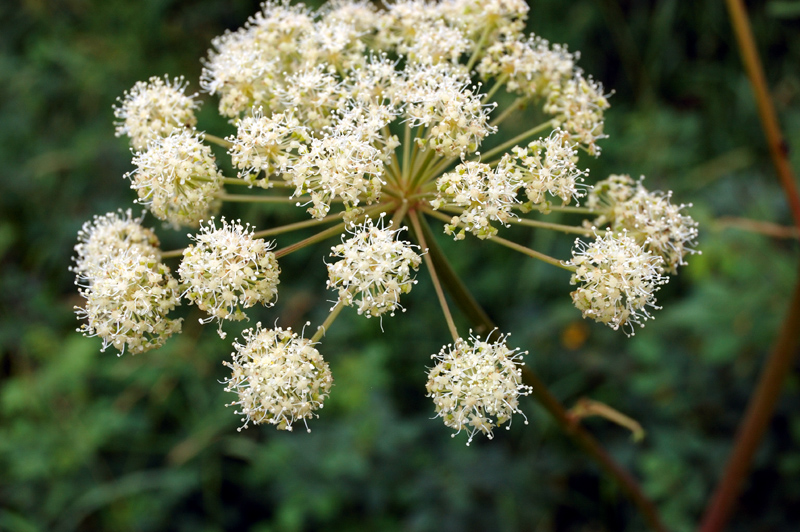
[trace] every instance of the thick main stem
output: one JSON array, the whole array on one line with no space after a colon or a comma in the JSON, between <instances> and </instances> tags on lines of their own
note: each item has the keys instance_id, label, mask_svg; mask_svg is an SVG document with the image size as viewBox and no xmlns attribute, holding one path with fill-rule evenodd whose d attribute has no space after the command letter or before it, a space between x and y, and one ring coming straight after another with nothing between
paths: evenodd
<instances>
[{"instance_id":1,"label":"thick main stem","mask_svg":"<svg viewBox=\"0 0 800 532\"><path fill-rule=\"evenodd\" d=\"M605 473L614 479L639 510L651 529L658 532L667 532L661 521L656 507L645 495L636 480L613 459L584 427L571 418L567 410L528 366L523 366L523 381L532 389L532 394L549 413L564 432L570 437L594 459ZM447 275L442 277L445 286L459 306L463 306L465 314L479 331L491 331L497 328L490 318L477 303L461 280L456 275ZM429 255L439 270L453 272L434 239L429 238ZM425 229L430 233L426 223Z\"/></svg>"},{"instance_id":2,"label":"thick main stem","mask_svg":"<svg viewBox=\"0 0 800 532\"><path fill-rule=\"evenodd\" d=\"M427 252L428 248L427 242L422 230L416 211L411 210L408 214L410 220L418 241L424 253L423 258L430 273L436 294L439 301L449 329L454 342L458 341L459 337L457 330L434 265L429 253Z\"/></svg>"}]
</instances>

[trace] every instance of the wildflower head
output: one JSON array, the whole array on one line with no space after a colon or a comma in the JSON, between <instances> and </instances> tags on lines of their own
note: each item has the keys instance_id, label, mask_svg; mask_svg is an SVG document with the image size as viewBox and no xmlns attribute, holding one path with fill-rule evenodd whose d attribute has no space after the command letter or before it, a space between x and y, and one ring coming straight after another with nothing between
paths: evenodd
<instances>
[{"instance_id":1,"label":"wildflower head","mask_svg":"<svg viewBox=\"0 0 800 532\"><path fill-rule=\"evenodd\" d=\"M686 264L685 255L696 253L694 248L698 234L698 224L688 215L681 212L688 205L671 203L672 193L652 192L643 187L644 176L637 183L627 175L612 175L607 179L597 183L589 196L589 205L601 214L593 223L599 226L608 225L615 231L625 231L648 251L662 258L663 262L660 267L663 272L676 274L678 267Z\"/></svg>"},{"instance_id":2,"label":"wildflower head","mask_svg":"<svg viewBox=\"0 0 800 532\"><path fill-rule=\"evenodd\" d=\"M504 158L497 168L478 162L469 161L458 165L453 172L442 175L437 181L438 197L431 202L434 208L453 206L465 209L458 216L454 216L450 224L445 227L446 233L453 234L456 240L463 239L467 230L482 239L490 238L497 233L498 229L490 224L494 221L507 225L509 219L517 215L511 210L520 202L515 198L522 183L514 173L503 171L508 164L508 159ZM464 227L457 232L459 226Z\"/></svg>"},{"instance_id":3,"label":"wildflower head","mask_svg":"<svg viewBox=\"0 0 800 532\"><path fill-rule=\"evenodd\" d=\"M120 105L114 107L115 117L120 121L116 123L116 136L126 135L130 138L131 146L137 150L145 148L149 141L170 135L173 131L193 128L197 122L193 111L199 107L195 99L196 94L185 95L187 84L182 77L170 81L166 75L164 78L152 77L146 82L138 82L118 100Z\"/></svg>"},{"instance_id":4,"label":"wildflower head","mask_svg":"<svg viewBox=\"0 0 800 532\"><path fill-rule=\"evenodd\" d=\"M444 346L438 354L430 357L438 363L430 370L426 387L428 397L433 398L437 416L442 418L445 425L458 431L466 430L469 434L467 445L472 441L476 433L483 432L490 440L493 436L492 429L510 420L513 413L520 413L518 397L529 393L529 388L522 384L521 356L527 353L508 348L506 344L507 336L502 336L496 342L481 341L480 337L470 335L469 339L458 338L455 343Z\"/></svg>"},{"instance_id":5,"label":"wildflower head","mask_svg":"<svg viewBox=\"0 0 800 532\"><path fill-rule=\"evenodd\" d=\"M511 150L515 156L513 163L505 169L510 173L516 173L523 182L528 200L535 205L546 204L551 196L559 198L563 204L567 204L584 196L583 176L589 171L577 168L577 151L564 132L556 128L548 137L531 142L526 148L516 147Z\"/></svg>"},{"instance_id":6,"label":"wildflower head","mask_svg":"<svg viewBox=\"0 0 800 532\"><path fill-rule=\"evenodd\" d=\"M254 179L262 170L267 178L272 175L285 173L296 158L297 151L303 143L308 140L308 132L291 112L273 114L268 117L263 115L262 108L252 110L251 114L238 122L237 135L227 139L231 144L229 151L234 166L239 168L239 177L246 179Z\"/></svg>"},{"instance_id":7,"label":"wildflower head","mask_svg":"<svg viewBox=\"0 0 800 532\"><path fill-rule=\"evenodd\" d=\"M331 256L342 259L327 265L329 276L328 287L338 290L340 300L346 305L357 305L359 314L369 317L382 315L388 313L392 316L398 307L402 309L399 300L401 294L408 293L416 282L412 276L412 270L418 269L421 259L410 243L397 239L397 234L406 228L394 230L375 225L370 218L362 224L354 227L349 231L352 237L347 239L343 237L342 244L332 247Z\"/></svg>"},{"instance_id":8,"label":"wildflower head","mask_svg":"<svg viewBox=\"0 0 800 532\"><path fill-rule=\"evenodd\" d=\"M181 331L181 319L167 319L166 314L179 304L178 282L171 276L169 268L150 255L143 254L133 247L124 252L111 254L94 269L90 286L80 291L86 302L84 307L75 307L78 318L88 320L78 330L86 336L99 336L103 341L102 351L111 345L123 353L126 349L134 355L160 346L173 334Z\"/></svg>"},{"instance_id":9,"label":"wildflower head","mask_svg":"<svg viewBox=\"0 0 800 532\"><path fill-rule=\"evenodd\" d=\"M576 238L572 259L565 264L576 268L570 283L580 285L571 295L575 305L585 317L606 324L615 330L621 326L629 329L632 336L634 324L644 326L643 322L652 317L647 307L657 309L654 293L669 280L661 274L662 259L644 249L626 233L609 233L588 244Z\"/></svg>"},{"instance_id":10,"label":"wildflower head","mask_svg":"<svg viewBox=\"0 0 800 532\"><path fill-rule=\"evenodd\" d=\"M549 92L546 103L543 107L544 111L554 116L554 123L568 133L572 142L582 145L591 155L599 155L600 149L596 142L606 136L603 131L604 117L604 112L609 106L602 84L590 78L586 78L578 70L572 78L555 87Z\"/></svg>"},{"instance_id":11,"label":"wildflower head","mask_svg":"<svg viewBox=\"0 0 800 532\"><path fill-rule=\"evenodd\" d=\"M434 65L414 63L407 69L406 89L403 96L407 103L405 113L411 127L423 126L429 129L428 139L417 138L417 143L422 148L430 147L439 155L451 157L475 152L488 134L495 132L496 128L489 124L489 113L495 106L483 104L475 89L470 87L469 76L463 69L448 63L441 63Z\"/></svg>"},{"instance_id":12,"label":"wildflower head","mask_svg":"<svg viewBox=\"0 0 800 532\"><path fill-rule=\"evenodd\" d=\"M312 140L310 146L302 146L300 156L288 175L296 188L295 195L309 194L311 206L307 211L315 218L322 218L328 214L332 201L337 198L342 200L348 209L358 206L362 201L370 205L379 198L384 180L383 152L357 134L338 134Z\"/></svg>"},{"instance_id":13,"label":"wildflower head","mask_svg":"<svg viewBox=\"0 0 800 532\"><path fill-rule=\"evenodd\" d=\"M131 181L131 187L136 190L141 204L147 205L150 211L158 218L176 225L197 226L200 220L207 218L216 207L215 194L220 191L222 175L219 171L210 148L202 143L202 138L189 131L179 131L167 137L157 139L149 143L147 149L134 153L133 164L138 168L126 175Z\"/></svg>"},{"instance_id":14,"label":"wildflower head","mask_svg":"<svg viewBox=\"0 0 800 532\"><path fill-rule=\"evenodd\" d=\"M75 264L71 269L79 279L90 281L97 274L102 263L107 260L109 256L124 254L129 250L133 250L146 257L160 259L159 241L155 234L149 229L141 226L142 218L133 218L131 210L111 212L101 216L96 216L90 221L85 222L78 234L78 244L74 247L76 254L74 258Z\"/></svg>"},{"instance_id":15,"label":"wildflower head","mask_svg":"<svg viewBox=\"0 0 800 532\"><path fill-rule=\"evenodd\" d=\"M503 76L507 78L506 90L532 98L546 96L571 78L575 69L576 54L570 53L565 45L551 44L546 40L539 37L524 38L514 35L510 37L497 40L488 47L486 53L476 68L483 79Z\"/></svg>"},{"instance_id":16,"label":"wildflower head","mask_svg":"<svg viewBox=\"0 0 800 532\"><path fill-rule=\"evenodd\" d=\"M196 242L184 250L181 264L178 270L184 291L183 295L202 310L209 314L209 319L200 321L223 320L242 320L247 318L243 310L258 303L271 306L276 298L280 269L270 246L263 239L253 238L253 230L249 225L243 226L239 221L231 222L221 219L221 227L217 228L213 217L207 224L201 225L199 234L190 237Z\"/></svg>"},{"instance_id":17,"label":"wildflower head","mask_svg":"<svg viewBox=\"0 0 800 532\"><path fill-rule=\"evenodd\" d=\"M243 428L247 428L250 423L256 424L267 423L275 425L280 430L292 430L292 424L302 420L307 428L306 420L317 416L315 411L321 408L331 389L333 382L328 365L311 342L289 329L262 329L259 322L255 329L248 329L243 332L244 344L234 343L233 361L223 363L233 371L231 377L225 380L225 391L237 393L238 399L230 404L239 407L236 413L242 415Z\"/></svg>"}]
</instances>

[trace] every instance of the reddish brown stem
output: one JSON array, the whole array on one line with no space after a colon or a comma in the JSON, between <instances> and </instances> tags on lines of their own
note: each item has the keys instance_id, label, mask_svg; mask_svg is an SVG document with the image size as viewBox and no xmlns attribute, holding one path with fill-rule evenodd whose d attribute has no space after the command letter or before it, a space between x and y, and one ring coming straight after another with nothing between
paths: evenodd
<instances>
[{"instance_id":1,"label":"reddish brown stem","mask_svg":"<svg viewBox=\"0 0 800 532\"><path fill-rule=\"evenodd\" d=\"M800 326L800 279L799 275L788 313L784 321L775 345L759 378L756 388L751 397L744 417L738 429L731 454L700 525L700 532L721 532L729 521L744 481L750 469L753 458L767 428L780 395L781 388L795 358L798 341L797 331ZM760 117L770 150L771 157L791 210L796 227L800 230L800 199L791 167L789 163L787 145L783 139L755 44L746 9L741 0L726 0L727 6L745 67L754 91Z\"/></svg>"},{"instance_id":2,"label":"reddish brown stem","mask_svg":"<svg viewBox=\"0 0 800 532\"><path fill-rule=\"evenodd\" d=\"M773 163L786 196L796 226L800 229L800 197L788 156L788 147L782 135L772 100L767 85L762 65L758 54L748 16L742 0L725 0L736 36L742 58L747 74L752 85L760 119L766 136Z\"/></svg>"}]
</instances>

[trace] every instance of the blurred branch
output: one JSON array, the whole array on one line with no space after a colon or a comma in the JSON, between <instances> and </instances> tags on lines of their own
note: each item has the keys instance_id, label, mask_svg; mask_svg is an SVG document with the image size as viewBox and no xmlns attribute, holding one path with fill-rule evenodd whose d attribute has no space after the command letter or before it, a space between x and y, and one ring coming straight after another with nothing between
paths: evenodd
<instances>
[{"instance_id":1,"label":"blurred branch","mask_svg":"<svg viewBox=\"0 0 800 532\"><path fill-rule=\"evenodd\" d=\"M796 227L789 227L769 222L749 219L747 218L725 216L718 218L714 221L715 228L720 230L729 228L738 229L761 234L772 237L786 239L790 238L797 239L800 235L800 233Z\"/></svg>"},{"instance_id":2,"label":"blurred branch","mask_svg":"<svg viewBox=\"0 0 800 532\"><path fill-rule=\"evenodd\" d=\"M700 532L719 532L723 530L730 518L743 483L750 469L752 461L774 412L784 380L795 358L798 339L797 331L800 327L800 274L798 276L790 307L774 347L759 378L756 388L750 398L745 415L739 426L730 456L700 525ZM746 70L754 91L759 114L776 170L791 210L796 227L800 230L800 202L794 177L788 158L788 146L785 142L780 131L773 103L769 94L746 10L741 0L725 0Z\"/></svg>"},{"instance_id":3,"label":"blurred branch","mask_svg":"<svg viewBox=\"0 0 800 532\"><path fill-rule=\"evenodd\" d=\"M588 454L594 459L605 473L614 479L639 510L651 529L658 532L667 532L660 519L656 505L646 497L636 479L618 464L614 460L595 438L581 425L574 418L531 369L526 364L523 368L523 382L531 388L533 396L550 414L562 430L569 436ZM461 280L453 271L440 249L434 235L424 217L420 217L421 232L426 239L431 258L435 264L438 271L447 272L453 275L442 275L441 281L456 302L478 331L492 331L498 328L478 304Z\"/></svg>"},{"instance_id":4,"label":"blurred branch","mask_svg":"<svg viewBox=\"0 0 800 532\"><path fill-rule=\"evenodd\" d=\"M786 196L796 225L800 230L800 197L788 156L788 147L781 133L773 103L766 82L762 66L755 43L746 10L741 0L726 0L729 13L739 46L745 68L753 88L759 115L766 137L773 163Z\"/></svg>"}]
</instances>

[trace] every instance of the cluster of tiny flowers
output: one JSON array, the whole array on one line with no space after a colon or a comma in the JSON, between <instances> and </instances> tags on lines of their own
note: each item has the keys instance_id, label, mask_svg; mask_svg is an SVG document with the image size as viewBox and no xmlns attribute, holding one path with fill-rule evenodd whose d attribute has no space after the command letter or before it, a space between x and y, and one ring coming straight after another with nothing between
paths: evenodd
<instances>
[{"instance_id":1,"label":"cluster of tiny flowers","mask_svg":"<svg viewBox=\"0 0 800 532\"><path fill-rule=\"evenodd\" d=\"M137 191L140 203L145 204L157 218L177 225L197 226L201 220L207 218L217 207L214 196L220 190L222 177L210 148L202 143L201 138L191 131L173 132L170 136L151 141L145 151L136 152L132 162L137 168L128 174L132 188Z\"/></svg>"},{"instance_id":2,"label":"cluster of tiny flowers","mask_svg":"<svg viewBox=\"0 0 800 532\"><path fill-rule=\"evenodd\" d=\"M138 82L119 99L120 105L114 108L114 114L119 121L116 125L116 136L129 135L132 147L136 149L144 149L150 141L170 135L176 129L191 129L198 123L193 111L199 107L194 99L196 95L185 95L187 84L183 78L177 78L170 82L168 78L151 77L147 82Z\"/></svg>"},{"instance_id":3,"label":"cluster of tiny flowers","mask_svg":"<svg viewBox=\"0 0 800 532\"><path fill-rule=\"evenodd\" d=\"M357 305L358 313L367 317L378 316L388 313L393 316L396 309L401 307L399 300L401 294L408 293L416 282L412 276L412 269L417 271L422 258L413 250L417 247L396 238L398 233L406 228L393 230L374 225L370 219L349 231L353 236L347 239L343 238L341 244L332 247L331 256L342 259L327 265L329 277L328 287L338 290L340 301L346 306Z\"/></svg>"},{"instance_id":4,"label":"cluster of tiny flowers","mask_svg":"<svg viewBox=\"0 0 800 532\"><path fill-rule=\"evenodd\" d=\"M243 416L244 425L240 429L247 428L250 423L256 424L267 423L275 425L280 430L292 430L292 424L302 420L305 425L308 419L318 416L315 411L322 408L333 384L333 380L328 365L313 344L290 329L262 329L259 322L255 329L248 329L243 332L244 344L234 343L235 351L232 355L233 361L223 363L232 370L232 376L225 381L225 390L237 394L238 400L230 404L239 407L236 413Z\"/></svg>"},{"instance_id":5,"label":"cluster of tiny flowers","mask_svg":"<svg viewBox=\"0 0 800 532\"><path fill-rule=\"evenodd\" d=\"M493 220L505 225L511 217L516 216L511 209L520 202L515 198L522 182L516 179L513 174L509 174L501 169L508 163L501 162L497 169L492 169L489 165L477 162L467 162L458 165L454 171L443 175L437 181L438 197L430 203L436 210L448 204L466 208L463 213L452 218L451 223L445 226L446 234L453 234L456 240L462 240L468 231L483 239L490 238L496 234L498 230L490 224Z\"/></svg>"},{"instance_id":6,"label":"cluster of tiny flowers","mask_svg":"<svg viewBox=\"0 0 800 532\"><path fill-rule=\"evenodd\" d=\"M417 137L417 143L423 148L429 145L437 154L451 157L476 151L485 137L497 129L489 125L488 115L494 105L484 106L479 95L469 88L469 76L460 68L448 63L430 65L422 63L408 68L406 88L403 92L403 98L407 102L406 115L411 126L429 128L429 140Z\"/></svg>"},{"instance_id":7,"label":"cluster of tiny flowers","mask_svg":"<svg viewBox=\"0 0 800 532\"><path fill-rule=\"evenodd\" d=\"M609 106L606 96L600 83L590 78L586 78L578 72L574 78L552 89L548 94L543 110L554 116L554 123L569 133L574 142L582 144L590 154L597 155L600 149L596 142L605 137L603 130L603 113Z\"/></svg>"},{"instance_id":8,"label":"cluster of tiny flowers","mask_svg":"<svg viewBox=\"0 0 800 532\"><path fill-rule=\"evenodd\" d=\"M570 283L580 285L571 295L575 305L586 317L608 325L614 330L627 326L633 335L633 324L644 325L644 321L652 317L647 308L657 308L654 294L669 279L662 275L662 258L645 250L626 233L610 233L589 243L576 239L572 259L566 263L576 268Z\"/></svg>"},{"instance_id":9,"label":"cluster of tiny flowers","mask_svg":"<svg viewBox=\"0 0 800 532\"><path fill-rule=\"evenodd\" d=\"M589 171L577 168L577 151L574 145L570 143L563 131L556 129L548 137L531 142L526 148L516 147L512 148L515 158L511 166L503 168L510 174L515 173L520 181L524 183L527 197L532 204L539 205L547 203L548 195L560 198L565 205L584 196L583 176Z\"/></svg>"},{"instance_id":10,"label":"cluster of tiny flowers","mask_svg":"<svg viewBox=\"0 0 800 532\"><path fill-rule=\"evenodd\" d=\"M557 44L552 45L546 40L538 37L511 36L497 41L488 47L486 54L477 67L477 71L484 79L500 77L507 79L506 88L509 92L515 92L531 98L546 96L554 89L571 78L575 69L576 54L570 54L565 46Z\"/></svg>"},{"instance_id":11,"label":"cluster of tiny flowers","mask_svg":"<svg viewBox=\"0 0 800 532\"><path fill-rule=\"evenodd\" d=\"M687 205L671 203L671 192L665 193L648 191L642 184L643 178L636 182L627 175L612 175L606 180L598 182L590 194L587 202L588 206L601 214L592 223L598 226L608 226L614 231L625 231L647 250L663 259L662 271L676 275L678 267L686 264L685 256L696 252L694 248L698 232L698 224L689 216L681 212Z\"/></svg>"},{"instance_id":12,"label":"cluster of tiny flowers","mask_svg":"<svg viewBox=\"0 0 800 532\"><path fill-rule=\"evenodd\" d=\"M513 414L522 413L519 407L519 396L529 394L529 388L522 384L522 355L527 354L506 346L507 335L492 343L471 335L468 340L458 338L455 343L444 346L438 354L430 357L438 363L429 371L427 386L428 397L433 398L437 416L442 418L445 425L458 431L466 430L469 434L467 445L472 441L476 433L483 432L490 440L493 436L492 429L510 420Z\"/></svg>"},{"instance_id":13,"label":"cluster of tiny flowers","mask_svg":"<svg viewBox=\"0 0 800 532\"><path fill-rule=\"evenodd\" d=\"M261 108L253 110L252 114L239 121L237 135L227 139L232 145L228 151L234 166L240 169L239 176L245 179L254 179L262 171L266 176L285 173L289 167L302 143L308 140L306 130L292 113L279 113L268 117L264 116Z\"/></svg>"},{"instance_id":14,"label":"cluster of tiny flowers","mask_svg":"<svg viewBox=\"0 0 800 532\"><path fill-rule=\"evenodd\" d=\"M242 310L258 304L271 305L277 294L280 270L269 245L263 239L253 238L253 230L249 226L242 226L240 222L230 223L221 218L222 228L217 228L213 218L207 224L201 226L199 234L190 237L197 243L186 248L178 272L184 288L183 296L210 315L204 323L214 319L223 320L242 320L248 318ZM220 328L220 336L224 336Z\"/></svg>"},{"instance_id":15,"label":"cluster of tiny flowers","mask_svg":"<svg viewBox=\"0 0 800 532\"><path fill-rule=\"evenodd\" d=\"M310 146L301 145L301 155L291 171L292 181L296 188L295 195L310 194L312 206L307 210L314 218L322 218L328 214L333 198L340 198L348 209L358 206L363 201L370 204L380 197L381 186L386 183L383 179L384 169L383 155L381 151L365 140L354 134L341 134L313 140Z\"/></svg>"},{"instance_id":16,"label":"cluster of tiny flowers","mask_svg":"<svg viewBox=\"0 0 800 532\"><path fill-rule=\"evenodd\" d=\"M120 210L116 213L110 213L100 216L96 214L92 221L86 222L78 232L78 243L74 248L76 253L75 259L75 266L70 268L76 275L80 279L88 280L97 275L98 270L108 255L119 255L129 251L138 253L143 256L156 259L160 259L159 240L153 231L142 226L142 217L134 218L130 209L125 211Z\"/></svg>"},{"instance_id":17,"label":"cluster of tiny flowers","mask_svg":"<svg viewBox=\"0 0 800 532\"><path fill-rule=\"evenodd\" d=\"M102 351L112 344L122 354L126 349L134 355L163 345L164 341L181 328L181 320L168 319L167 315L179 302L178 282L171 275L168 267L159 262L158 240L152 232L140 225L141 218L133 218L128 210L123 218L121 212L95 217L92 223L85 224L79 234L80 242L76 245L75 270L80 295L86 299L85 307L75 307L78 318L87 320L78 330L88 336L97 336L103 340Z\"/></svg>"}]
</instances>

